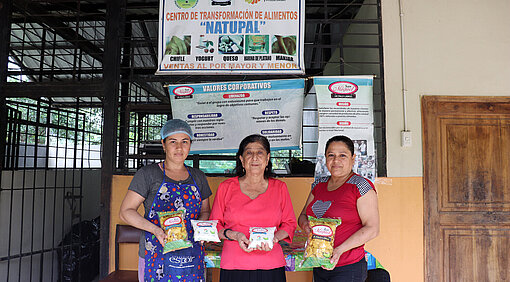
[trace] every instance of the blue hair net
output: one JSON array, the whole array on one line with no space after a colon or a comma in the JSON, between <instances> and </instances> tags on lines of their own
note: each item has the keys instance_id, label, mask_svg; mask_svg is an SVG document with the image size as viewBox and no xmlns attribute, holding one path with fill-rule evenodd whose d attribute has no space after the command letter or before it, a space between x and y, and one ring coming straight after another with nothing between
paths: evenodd
<instances>
[{"instance_id":1,"label":"blue hair net","mask_svg":"<svg viewBox=\"0 0 510 282\"><path fill-rule=\"evenodd\" d=\"M192 138L192 132L191 128L185 121L178 119L171 119L166 122L161 129L161 139L164 139L169 136L174 134L181 133L187 134L190 138L191 140Z\"/></svg>"}]
</instances>

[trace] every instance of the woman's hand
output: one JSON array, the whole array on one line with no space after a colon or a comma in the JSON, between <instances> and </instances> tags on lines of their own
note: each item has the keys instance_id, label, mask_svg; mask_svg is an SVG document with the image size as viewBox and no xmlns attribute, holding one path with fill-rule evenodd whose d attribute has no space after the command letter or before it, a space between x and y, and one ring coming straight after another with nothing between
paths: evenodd
<instances>
[{"instance_id":1,"label":"woman's hand","mask_svg":"<svg viewBox=\"0 0 510 282\"><path fill-rule=\"evenodd\" d=\"M344 251L341 248L340 250L340 246L334 248L332 256L330 260L330 262L332 265L332 267L331 268L327 268L323 266L321 267L324 269L329 270L333 270L338 262L340 257Z\"/></svg>"},{"instance_id":2,"label":"woman's hand","mask_svg":"<svg viewBox=\"0 0 510 282\"><path fill-rule=\"evenodd\" d=\"M311 231L311 226L310 228L308 217L307 218L306 214L301 214L298 219L299 225L301 228L306 234L307 236Z\"/></svg>"},{"instance_id":3,"label":"woman's hand","mask_svg":"<svg viewBox=\"0 0 510 282\"><path fill-rule=\"evenodd\" d=\"M280 240L283 240L281 239L279 239L277 235L277 233L275 233L273 240L273 246L276 244L278 244Z\"/></svg>"},{"instance_id":4,"label":"woman's hand","mask_svg":"<svg viewBox=\"0 0 510 282\"><path fill-rule=\"evenodd\" d=\"M279 244L279 241L283 240L289 236L286 230L279 230L274 233L273 242L273 247L270 247L269 243L265 243L263 242L259 245L257 245L256 250L265 251L271 251L275 244Z\"/></svg>"},{"instance_id":5,"label":"woman's hand","mask_svg":"<svg viewBox=\"0 0 510 282\"><path fill-rule=\"evenodd\" d=\"M164 242L166 235L164 231L161 227L154 224L146 219L141 215L137 211L138 207L142 204L145 199L137 193L133 191L128 190L120 208L119 217L125 222L139 229L147 231L155 235L159 242L164 246Z\"/></svg>"},{"instance_id":6,"label":"woman's hand","mask_svg":"<svg viewBox=\"0 0 510 282\"><path fill-rule=\"evenodd\" d=\"M255 249L248 248L249 244L249 240L247 238L244 233L240 232L235 232L234 236L231 238L233 239L237 241L238 241L240 248L244 251L248 253L253 251Z\"/></svg>"},{"instance_id":7,"label":"woman's hand","mask_svg":"<svg viewBox=\"0 0 510 282\"><path fill-rule=\"evenodd\" d=\"M271 251L272 249L269 245L268 243L263 242L259 245L257 245L256 250L264 251L268 252L266 251Z\"/></svg>"},{"instance_id":8,"label":"woman's hand","mask_svg":"<svg viewBox=\"0 0 510 282\"><path fill-rule=\"evenodd\" d=\"M338 261L341 255L346 251L362 245L377 236L379 232L379 217L377 195L374 190L371 190L357 200L357 209L363 226L348 238L341 244L334 249L330 262L335 265Z\"/></svg>"},{"instance_id":9,"label":"woman's hand","mask_svg":"<svg viewBox=\"0 0 510 282\"><path fill-rule=\"evenodd\" d=\"M150 233L154 234L162 246L166 245L165 244L165 240L167 236L164 230L158 226L154 225L153 231Z\"/></svg>"}]
</instances>

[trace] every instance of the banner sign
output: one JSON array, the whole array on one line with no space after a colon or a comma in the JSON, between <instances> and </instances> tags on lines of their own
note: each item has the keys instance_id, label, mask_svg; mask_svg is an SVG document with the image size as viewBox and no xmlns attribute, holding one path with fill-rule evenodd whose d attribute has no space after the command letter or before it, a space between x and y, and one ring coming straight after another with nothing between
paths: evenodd
<instances>
[{"instance_id":1,"label":"banner sign","mask_svg":"<svg viewBox=\"0 0 510 282\"><path fill-rule=\"evenodd\" d=\"M158 69L156 74L219 74L223 73L236 74L255 74L266 73L289 74L304 74L303 48L304 44L304 0L160 0L160 8L158 46Z\"/></svg>"},{"instance_id":2,"label":"banner sign","mask_svg":"<svg viewBox=\"0 0 510 282\"><path fill-rule=\"evenodd\" d=\"M373 76L340 76L338 77L314 77L314 86L316 91L319 119L319 134L317 160L315 175L315 179L331 175L326 166L324 152L326 142L332 137L338 135L344 135L353 140L356 157L356 159L353 171L373 181L375 178L376 166L375 161L376 159L374 137L373 100Z\"/></svg>"},{"instance_id":3,"label":"banner sign","mask_svg":"<svg viewBox=\"0 0 510 282\"><path fill-rule=\"evenodd\" d=\"M299 149L301 134L303 99L304 101L304 79L288 79L284 80L251 81L177 85L168 85L172 109L172 116L186 121L191 127L193 131L193 140L191 153L206 153L237 152L241 140L245 137L252 134L259 134L268 138L272 150L289 149Z\"/></svg>"}]
</instances>

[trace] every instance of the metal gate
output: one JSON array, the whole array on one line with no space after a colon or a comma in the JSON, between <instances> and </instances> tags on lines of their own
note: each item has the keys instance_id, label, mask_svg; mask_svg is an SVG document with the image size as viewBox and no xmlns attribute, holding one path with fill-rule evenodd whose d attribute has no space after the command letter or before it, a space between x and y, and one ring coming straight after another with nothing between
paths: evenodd
<instances>
[{"instance_id":1,"label":"metal gate","mask_svg":"<svg viewBox=\"0 0 510 282\"><path fill-rule=\"evenodd\" d=\"M99 145L91 144L90 139L92 132L87 129L86 115L78 107L69 109L56 108L40 101L28 99L7 102L7 134L5 135L6 153L1 159L3 163L0 179L0 271L0 281L92 281L99 273L99 219L84 220L83 197L87 194L84 187L91 173L89 168L100 165L99 157L100 153Z\"/></svg>"}]
</instances>

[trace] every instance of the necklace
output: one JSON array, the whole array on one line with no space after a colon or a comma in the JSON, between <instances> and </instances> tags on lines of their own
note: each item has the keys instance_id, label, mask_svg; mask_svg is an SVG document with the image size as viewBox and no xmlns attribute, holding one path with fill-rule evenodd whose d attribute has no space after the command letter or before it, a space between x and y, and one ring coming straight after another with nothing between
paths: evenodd
<instances>
[{"instance_id":1,"label":"necklace","mask_svg":"<svg viewBox=\"0 0 510 282\"><path fill-rule=\"evenodd\" d=\"M189 176L188 170L187 170L184 165L184 171L177 171L177 172L166 166L165 163L167 161L162 161L164 162L160 163L160 167L162 170L164 175L173 180L179 182L185 181Z\"/></svg>"}]
</instances>

